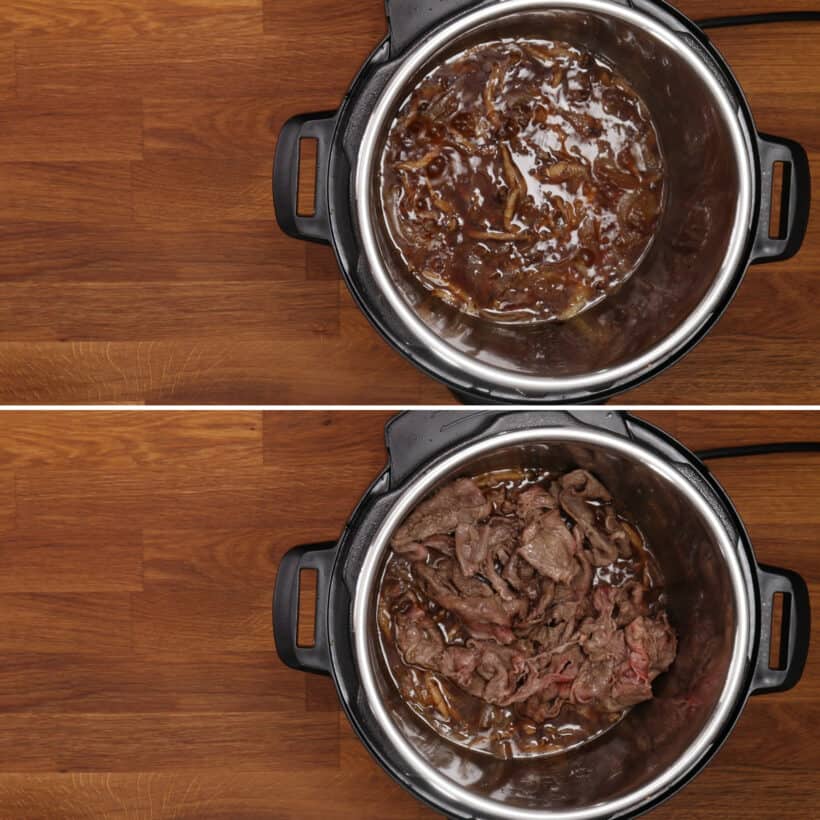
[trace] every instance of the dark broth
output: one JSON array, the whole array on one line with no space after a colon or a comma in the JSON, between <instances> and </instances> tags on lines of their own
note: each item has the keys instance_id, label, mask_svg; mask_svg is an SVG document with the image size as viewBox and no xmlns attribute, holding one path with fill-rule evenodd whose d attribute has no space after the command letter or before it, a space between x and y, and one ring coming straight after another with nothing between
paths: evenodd
<instances>
[{"instance_id":1,"label":"dark broth","mask_svg":"<svg viewBox=\"0 0 820 820\"><path fill-rule=\"evenodd\" d=\"M464 645L469 638L458 618L423 594L414 581L410 561L392 552L384 567L380 583L378 614L380 641L385 663L404 700L421 719L441 736L458 745L503 759L553 755L591 741L620 721L630 711L626 709L614 713L597 710L593 707L564 703L556 717L539 723L518 714L517 706L503 707L491 704L466 692L453 682L434 672L405 663L395 641L389 591L396 585L411 590L419 603L437 624L448 646ZM665 605L660 568L636 525L619 516L629 535L634 554L630 559L618 558L609 565L597 568L593 576L593 590L600 582L619 587L634 579L640 580L649 590L647 601L649 613L662 609ZM472 477L484 491L502 487L509 490L520 489L536 484L548 486L552 477L546 472L524 471L500 471ZM494 503L493 515L501 514Z\"/></svg>"},{"instance_id":2,"label":"dark broth","mask_svg":"<svg viewBox=\"0 0 820 820\"><path fill-rule=\"evenodd\" d=\"M529 38L490 41L457 54L428 73L405 100L391 126L382 157L381 180L383 206L390 237L404 264L426 289L463 312L506 323L570 319L616 290L637 268L652 242L663 204L664 166L654 125L640 96L604 59L569 44Z\"/></svg>"}]
</instances>

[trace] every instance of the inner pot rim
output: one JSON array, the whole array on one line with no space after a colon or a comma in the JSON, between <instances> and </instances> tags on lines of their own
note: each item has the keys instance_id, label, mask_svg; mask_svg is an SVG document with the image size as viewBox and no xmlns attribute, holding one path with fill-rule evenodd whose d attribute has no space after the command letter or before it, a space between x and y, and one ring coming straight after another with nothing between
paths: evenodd
<instances>
[{"instance_id":1,"label":"inner pot rim","mask_svg":"<svg viewBox=\"0 0 820 820\"><path fill-rule=\"evenodd\" d=\"M656 366L684 346L719 308L723 296L731 289L737 273L743 273L747 265L743 255L753 220L752 207L755 175L750 136L739 107L719 81L715 72L678 33L661 24L647 14L603 0L503 0L459 18L425 40L408 54L382 91L370 116L360 143L355 178L356 213L361 242L373 279L407 332L421 342L439 359L460 371L493 384L529 393L540 394L616 385L643 371ZM576 376L556 377L526 375L511 369L483 362L458 350L429 328L410 305L388 272L379 249L371 213L374 175L378 174L379 160L376 150L380 135L392 119L395 106L405 91L407 82L428 59L458 36L483 23L518 12L562 10L602 13L625 21L643 29L666 47L681 55L709 89L732 140L739 188L731 237L720 268L699 304L677 328L642 354L619 365Z\"/></svg>"},{"instance_id":2,"label":"inner pot rim","mask_svg":"<svg viewBox=\"0 0 820 820\"><path fill-rule=\"evenodd\" d=\"M463 448L419 475L407 487L384 518L366 551L359 573L351 609L355 661L368 706L380 728L400 755L402 765L422 773L432 787L449 800L478 812L480 816L511 818L515 820L578 820L608 816L632 809L655 798L687 774L720 738L724 725L731 720L750 661L749 644L752 625L744 573L737 544L732 542L718 515L688 479L668 462L644 447L622 437L598 431L559 427L545 427L497 434ZM478 796L439 773L406 740L386 710L379 694L371 661L371 637L369 623L373 608L374 585L378 584L383 556L389 544L389 538L413 507L436 483L457 471L459 467L477 457L509 446L542 443L550 441L592 444L641 462L677 488L695 508L718 545L731 577L736 617L734 642L725 682L712 714L689 748L665 771L639 789L616 800L580 809L552 811L512 807L500 801Z\"/></svg>"}]
</instances>

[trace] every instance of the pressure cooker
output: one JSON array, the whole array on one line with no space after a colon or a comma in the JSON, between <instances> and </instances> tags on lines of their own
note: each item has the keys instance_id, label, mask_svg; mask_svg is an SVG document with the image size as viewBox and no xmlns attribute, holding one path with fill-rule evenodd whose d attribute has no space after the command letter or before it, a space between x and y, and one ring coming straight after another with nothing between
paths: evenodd
<instances>
[{"instance_id":1,"label":"pressure cooker","mask_svg":"<svg viewBox=\"0 0 820 820\"><path fill-rule=\"evenodd\" d=\"M728 495L696 456L661 430L627 413L535 410L498 412L408 412L393 419L386 427L388 462L358 503L337 541L297 547L285 554L278 572L273 602L273 628L279 658L296 670L331 675L347 718L375 759L396 780L418 798L451 818L490 818L494 820L571 820L636 816L670 797L702 770L729 735L749 696L793 688L800 678L808 654L810 616L807 586L795 572L757 564L749 538ZM379 647L376 597L392 534L419 501L455 477L514 467L559 473L578 468L589 470L605 484L646 538L663 572L668 616L679 638L678 654L671 668L654 683L654 698L631 709L624 718L596 740L551 757L500 759L450 743L418 718L402 698ZM297 643L299 573L308 567L317 571L315 643L308 648ZM779 662L770 665L773 594L785 595Z\"/></svg>"},{"instance_id":2,"label":"pressure cooker","mask_svg":"<svg viewBox=\"0 0 820 820\"><path fill-rule=\"evenodd\" d=\"M582 403L599 401L641 383L675 362L703 338L728 306L749 264L788 258L798 251L806 230L810 198L809 166L804 150L795 142L757 133L748 104L729 67L698 26L667 4L652 0L386 0L390 31L363 65L338 110L292 117L283 127L277 145L272 185L279 226L293 237L332 245L346 284L362 311L385 339L416 366L450 387L462 400L472 403ZM667 165L666 200L654 240L638 269L618 292L567 322L505 325L465 314L427 291L392 252L379 195L379 160L391 122L414 84L434 67L468 45L516 35L562 40L608 59L642 97L654 121ZM308 217L297 213L299 144L304 137L318 140L315 212ZM780 228L770 237L773 167L777 161L785 165Z\"/></svg>"}]
</instances>

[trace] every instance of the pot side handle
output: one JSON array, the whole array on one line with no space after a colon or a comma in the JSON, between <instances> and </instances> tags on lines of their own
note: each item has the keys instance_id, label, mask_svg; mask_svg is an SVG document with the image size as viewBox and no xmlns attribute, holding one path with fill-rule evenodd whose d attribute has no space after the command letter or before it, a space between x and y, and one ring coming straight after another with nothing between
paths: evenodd
<instances>
[{"instance_id":1,"label":"pot side handle","mask_svg":"<svg viewBox=\"0 0 820 820\"><path fill-rule=\"evenodd\" d=\"M758 146L760 158L761 200L757 234L752 252L752 262L757 263L784 260L794 256L799 250L805 236L809 218L811 198L811 180L808 158L802 146L794 141L763 134L758 134ZM772 207L773 181L773 164L781 161L784 165L783 187L780 206L780 221L778 237L769 237Z\"/></svg>"},{"instance_id":2,"label":"pot side handle","mask_svg":"<svg viewBox=\"0 0 820 820\"><path fill-rule=\"evenodd\" d=\"M808 589L802 577L793 571L762 565L757 569L761 598L761 629L757 663L752 684L752 692L756 694L785 691L795 686L800 679L808 656L811 619ZM782 592L786 599L781 627L780 646L780 664L783 669L771 669L769 665L772 636L772 604L773 594Z\"/></svg>"},{"instance_id":3,"label":"pot side handle","mask_svg":"<svg viewBox=\"0 0 820 820\"><path fill-rule=\"evenodd\" d=\"M328 167L331 143L335 129L337 111L297 115L289 119L281 129L275 151L273 171L273 195L275 212L278 224L285 233L295 238L325 244L330 243L330 228L328 190ZM313 215L299 215L298 210L298 194L301 139L316 138L317 145L314 211Z\"/></svg>"},{"instance_id":4,"label":"pot side handle","mask_svg":"<svg viewBox=\"0 0 820 820\"><path fill-rule=\"evenodd\" d=\"M274 636L277 653L285 664L297 670L330 675L329 641L327 631L327 611L330 576L336 555L336 541L298 546L290 550L283 556L277 572L272 605L272 615ZM304 569L316 569L317 579L314 646L299 646L297 634L299 610L299 596L300 572Z\"/></svg>"}]
</instances>

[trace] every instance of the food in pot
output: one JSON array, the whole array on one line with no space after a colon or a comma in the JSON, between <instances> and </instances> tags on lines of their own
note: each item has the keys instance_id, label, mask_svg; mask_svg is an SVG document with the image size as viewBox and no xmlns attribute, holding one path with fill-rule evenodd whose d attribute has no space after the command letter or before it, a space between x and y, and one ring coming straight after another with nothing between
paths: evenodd
<instances>
[{"instance_id":1,"label":"food in pot","mask_svg":"<svg viewBox=\"0 0 820 820\"><path fill-rule=\"evenodd\" d=\"M569 319L612 293L637 269L655 234L663 201L664 165L655 129L647 108L631 85L603 58L567 43L529 38L493 40L460 52L428 73L405 100L392 124L383 150L381 174L382 200L388 232L402 261L423 286L459 310L491 320L516 323Z\"/></svg>"},{"instance_id":2,"label":"food in pot","mask_svg":"<svg viewBox=\"0 0 820 820\"><path fill-rule=\"evenodd\" d=\"M653 697L652 682L674 662L678 642L666 614L661 572L637 528L616 513L613 497L595 476L582 469L558 477L533 473L493 474L453 481L419 504L395 533L379 590L378 619L385 658L405 702L437 732L457 743L503 758L554 753L590 740L620 720L631 707Z\"/></svg>"}]
</instances>

